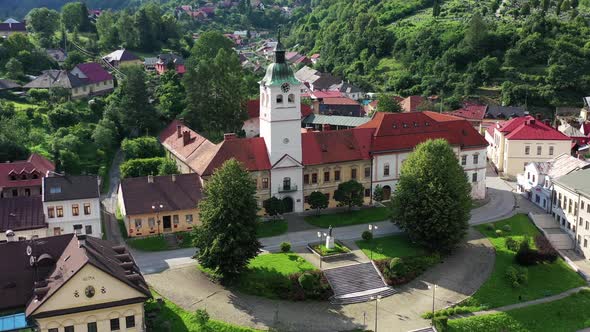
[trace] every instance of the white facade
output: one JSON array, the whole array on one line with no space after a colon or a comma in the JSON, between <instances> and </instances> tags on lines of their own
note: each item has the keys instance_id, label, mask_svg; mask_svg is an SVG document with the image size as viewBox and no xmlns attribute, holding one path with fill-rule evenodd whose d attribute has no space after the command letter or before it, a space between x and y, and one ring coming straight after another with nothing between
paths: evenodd
<instances>
[{"instance_id":1,"label":"white facade","mask_svg":"<svg viewBox=\"0 0 590 332\"><path fill-rule=\"evenodd\" d=\"M549 176L539 170L536 163L530 163L525 166L524 173L517 175L517 184L518 182L517 192L523 194L532 202L547 212L550 207L552 188L552 183Z\"/></svg>"},{"instance_id":2,"label":"white facade","mask_svg":"<svg viewBox=\"0 0 590 332\"><path fill-rule=\"evenodd\" d=\"M47 231L47 235L51 236L78 232L78 233L100 238L102 237L100 210L100 203L99 198L92 198L90 199L80 199L72 200L43 202L43 207L46 221L48 225Z\"/></svg>"}]
</instances>

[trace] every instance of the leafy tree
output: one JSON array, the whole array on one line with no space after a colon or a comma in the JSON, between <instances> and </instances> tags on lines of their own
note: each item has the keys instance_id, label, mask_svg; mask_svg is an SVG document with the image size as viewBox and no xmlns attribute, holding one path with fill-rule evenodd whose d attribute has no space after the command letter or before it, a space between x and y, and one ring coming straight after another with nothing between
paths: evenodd
<instances>
[{"instance_id":1,"label":"leafy tree","mask_svg":"<svg viewBox=\"0 0 590 332\"><path fill-rule=\"evenodd\" d=\"M158 169L158 174L161 175L168 175L179 174L179 172L177 166L173 160L169 159L165 159L161 164Z\"/></svg>"},{"instance_id":2,"label":"leafy tree","mask_svg":"<svg viewBox=\"0 0 590 332\"><path fill-rule=\"evenodd\" d=\"M82 31L89 31L90 27L90 21L88 17L88 10L85 4L81 2L69 2L62 7L61 12L61 19L64 26L67 30L71 32L75 30Z\"/></svg>"},{"instance_id":3,"label":"leafy tree","mask_svg":"<svg viewBox=\"0 0 590 332\"><path fill-rule=\"evenodd\" d=\"M152 175L159 175L161 165L166 162L166 158L160 157L153 158L133 159L124 162L120 167L121 177L123 178L134 177L138 177Z\"/></svg>"},{"instance_id":4,"label":"leafy tree","mask_svg":"<svg viewBox=\"0 0 590 332\"><path fill-rule=\"evenodd\" d=\"M125 155L126 160L133 159L137 159L159 157L163 157L165 153L161 145L158 141L156 137L146 136L131 139L126 138L122 141L121 148L122 151Z\"/></svg>"},{"instance_id":5,"label":"leafy tree","mask_svg":"<svg viewBox=\"0 0 590 332\"><path fill-rule=\"evenodd\" d=\"M155 95L158 100L157 110L161 115L169 121L177 117L185 108L185 90L178 75L175 70L169 70L160 76L160 84L157 86Z\"/></svg>"},{"instance_id":6,"label":"leafy tree","mask_svg":"<svg viewBox=\"0 0 590 332\"><path fill-rule=\"evenodd\" d=\"M86 61L86 57L79 52L77 51L72 51L70 52L69 52L67 57L63 65L65 69L69 70L73 69L76 65L83 63Z\"/></svg>"},{"instance_id":7,"label":"leafy tree","mask_svg":"<svg viewBox=\"0 0 590 332\"><path fill-rule=\"evenodd\" d=\"M339 204L339 206L347 206L349 210L354 206L363 206L364 187L358 182L354 180L350 180L339 184L337 189L334 194L334 198Z\"/></svg>"},{"instance_id":8,"label":"leafy tree","mask_svg":"<svg viewBox=\"0 0 590 332\"><path fill-rule=\"evenodd\" d=\"M382 189L381 185L376 185L373 191L373 200L379 202L383 201L383 187Z\"/></svg>"},{"instance_id":9,"label":"leafy tree","mask_svg":"<svg viewBox=\"0 0 590 332\"><path fill-rule=\"evenodd\" d=\"M92 138L96 145L100 147L104 150L110 152L114 151L115 147L118 142L118 131L115 122L107 118L102 118L98 123L92 135Z\"/></svg>"},{"instance_id":10,"label":"leafy tree","mask_svg":"<svg viewBox=\"0 0 590 332\"><path fill-rule=\"evenodd\" d=\"M311 208L316 210L318 215L320 214L320 210L328 207L329 201L327 196L321 192L317 191L314 191L309 195L308 202L309 203Z\"/></svg>"},{"instance_id":11,"label":"leafy tree","mask_svg":"<svg viewBox=\"0 0 590 332\"><path fill-rule=\"evenodd\" d=\"M126 11L121 11L118 16L118 19L116 25L116 29L118 33L118 37L123 47L130 48L134 48L138 46L138 34L136 30L137 26L134 24L130 26L129 22L132 22L132 18L130 14Z\"/></svg>"},{"instance_id":12,"label":"leafy tree","mask_svg":"<svg viewBox=\"0 0 590 332\"><path fill-rule=\"evenodd\" d=\"M443 139L427 141L417 146L414 151L403 164L399 181L397 185L396 195L392 198L392 221L407 233L412 240L432 250L447 252L451 250L461 242L467 232L471 201L470 193L471 187L463 169L459 164L451 146Z\"/></svg>"},{"instance_id":13,"label":"leafy tree","mask_svg":"<svg viewBox=\"0 0 590 332\"><path fill-rule=\"evenodd\" d=\"M397 100L393 94L379 94L377 100L378 100L377 111L380 112L399 113L403 111L401 105Z\"/></svg>"},{"instance_id":14,"label":"leafy tree","mask_svg":"<svg viewBox=\"0 0 590 332\"><path fill-rule=\"evenodd\" d=\"M16 80L20 79L24 76L24 72L22 63L18 60L14 58L11 58L6 64L5 66L7 78L17 79Z\"/></svg>"},{"instance_id":15,"label":"leafy tree","mask_svg":"<svg viewBox=\"0 0 590 332\"><path fill-rule=\"evenodd\" d=\"M285 206L282 200L281 200L274 196L273 196L268 199L264 201L263 202L263 206L267 214L273 217L279 216L285 212Z\"/></svg>"},{"instance_id":16,"label":"leafy tree","mask_svg":"<svg viewBox=\"0 0 590 332\"><path fill-rule=\"evenodd\" d=\"M51 110L47 113L49 123L53 129L57 129L63 127L68 127L74 125L82 120L82 114L75 104L70 102L65 104L57 105Z\"/></svg>"},{"instance_id":17,"label":"leafy tree","mask_svg":"<svg viewBox=\"0 0 590 332\"><path fill-rule=\"evenodd\" d=\"M434 0L433 7L433 17L438 17L440 14L441 8L441 4L442 0Z\"/></svg>"},{"instance_id":18,"label":"leafy tree","mask_svg":"<svg viewBox=\"0 0 590 332\"><path fill-rule=\"evenodd\" d=\"M95 24L97 32L99 38L98 43L101 49L106 49L104 50L112 49L118 46L120 42L119 39L119 34L117 28L117 16L111 10L105 10L98 18Z\"/></svg>"},{"instance_id":19,"label":"leafy tree","mask_svg":"<svg viewBox=\"0 0 590 332\"><path fill-rule=\"evenodd\" d=\"M58 11L52 10L43 7L41 8L35 8L31 10L28 14L26 18L27 27L29 31L34 33L39 36L43 46L48 46L51 42L52 37L55 33L59 26L60 17Z\"/></svg>"},{"instance_id":20,"label":"leafy tree","mask_svg":"<svg viewBox=\"0 0 590 332\"><path fill-rule=\"evenodd\" d=\"M249 261L259 253L261 245L256 237L257 223L257 205L255 196L256 188L247 170L235 159L231 159L223 164L208 181L204 189L204 198L199 204L199 214L202 225L193 229L194 243L198 250L195 256L203 267L211 269L221 276L226 280L231 280L245 269Z\"/></svg>"}]
</instances>

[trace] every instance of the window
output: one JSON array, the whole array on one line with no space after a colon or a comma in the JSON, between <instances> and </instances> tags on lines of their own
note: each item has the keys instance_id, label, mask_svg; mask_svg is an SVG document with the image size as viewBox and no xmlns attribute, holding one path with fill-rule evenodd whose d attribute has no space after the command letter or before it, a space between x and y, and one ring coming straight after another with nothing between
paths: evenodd
<instances>
[{"instance_id":1,"label":"window","mask_svg":"<svg viewBox=\"0 0 590 332\"><path fill-rule=\"evenodd\" d=\"M577 239L577 243L580 244L581 244L581 235L578 235Z\"/></svg>"},{"instance_id":2,"label":"window","mask_svg":"<svg viewBox=\"0 0 590 332\"><path fill-rule=\"evenodd\" d=\"M468 156L464 155L462 156L461 157L461 165L465 166L467 162L467 157Z\"/></svg>"},{"instance_id":3,"label":"window","mask_svg":"<svg viewBox=\"0 0 590 332\"><path fill-rule=\"evenodd\" d=\"M474 154L473 157L473 164L476 165L478 164L479 160L479 156L478 154Z\"/></svg>"},{"instance_id":4,"label":"window","mask_svg":"<svg viewBox=\"0 0 590 332\"><path fill-rule=\"evenodd\" d=\"M289 177L285 177L283 180L283 189L286 190L290 190L291 188L291 179Z\"/></svg>"},{"instance_id":5,"label":"window","mask_svg":"<svg viewBox=\"0 0 590 332\"><path fill-rule=\"evenodd\" d=\"M340 170L335 170L334 173L334 180L336 181L340 181Z\"/></svg>"},{"instance_id":6,"label":"window","mask_svg":"<svg viewBox=\"0 0 590 332\"><path fill-rule=\"evenodd\" d=\"M155 218L153 217L149 218L148 219L148 226L151 228L155 227Z\"/></svg>"},{"instance_id":7,"label":"window","mask_svg":"<svg viewBox=\"0 0 590 332\"><path fill-rule=\"evenodd\" d=\"M584 242L584 246L586 249L588 242L588 241L585 237Z\"/></svg>"},{"instance_id":8,"label":"window","mask_svg":"<svg viewBox=\"0 0 590 332\"><path fill-rule=\"evenodd\" d=\"M110 319L110 327L111 331L116 331L120 330L120 323L119 318L114 318L116 319Z\"/></svg>"},{"instance_id":9,"label":"window","mask_svg":"<svg viewBox=\"0 0 590 332\"><path fill-rule=\"evenodd\" d=\"M18 196L18 190L17 189L13 189L12 192L12 196L14 197Z\"/></svg>"},{"instance_id":10,"label":"window","mask_svg":"<svg viewBox=\"0 0 590 332\"><path fill-rule=\"evenodd\" d=\"M63 206L58 206L57 205L56 210L57 217L63 217Z\"/></svg>"},{"instance_id":11,"label":"window","mask_svg":"<svg viewBox=\"0 0 590 332\"><path fill-rule=\"evenodd\" d=\"M74 332L74 326L65 326L64 328L64 332Z\"/></svg>"},{"instance_id":12,"label":"window","mask_svg":"<svg viewBox=\"0 0 590 332\"><path fill-rule=\"evenodd\" d=\"M529 155L530 153L530 146L525 146L525 155Z\"/></svg>"},{"instance_id":13,"label":"window","mask_svg":"<svg viewBox=\"0 0 590 332\"><path fill-rule=\"evenodd\" d=\"M477 173L473 173L472 176L472 182L477 182Z\"/></svg>"},{"instance_id":14,"label":"window","mask_svg":"<svg viewBox=\"0 0 590 332\"><path fill-rule=\"evenodd\" d=\"M85 228L85 234L92 234L92 226L90 225L86 225Z\"/></svg>"},{"instance_id":15,"label":"window","mask_svg":"<svg viewBox=\"0 0 590 332\"><path fill-rule=\"evenodd\" d=\"M586 221L585 225L585 229L588 230L590 230L590 222L588 221Z\"/></svg>"},{"instance_id":16,"label":"window","mask_svg":"<svg viewBox=\"0 0 590 332\"><path fill-rule=\"evenodd\" d=\"M586 203L582 200L580 204L580 209L583 210L584 210L585 204Z\"/></svg>"},{"instance_id":17,"label":"window","mask_svg":"<svg viewBox=\"0 0 590 332\"><path fill-rule=\"evenodd\" d=\"M325 194L328 201L330 200L330 193L327 193Z\"/></svg>"},{"instance_id":18,"label":"window","mask_svg":"<svg viewBox=\"0 0 590 332\"><path fill-rule=\"evenodd\" d=\"M175 224L179 224L179 215L174 215L172 217L174 225Z\"/></svg>"},{"instance_id":19,"label":"window","mask_svg":"<svg viewBox=\"0 0 590 332\"><path fill-rule=\"evenodd\" d=\"M385 164L384 167L383 175L385 176L389 176L390 174L390 168L389 164Z\"/></svg>"},{"instance_id":20,"label":"window","mask_svg":"<svg viewBox=\"0 0 590 332\"><path fill-rule=\"evenodd\" d=\"M97 323L96 322L92 322L87 324L87 331L90 332L98 332L97 325Z\"/></svg>"},{"instance_id":21,"label":"window","mask_svg":"<svg viewBox=\"0 0 590 332\"><path fill-rule=\"evenodd\" d=\"M50 190L50 194L54 194L61 193L61 187L51 187Z\"/></svg>"},{"instance_id":22,"label":"window","mask_svg":"<svg viewBox=\"0 0 590 332\"><path fill-rule=\"evenodd\" d=\"M289 94L288 97L288 103L294 103L295 101L295 95L293 94Z\"/></svg>"},{"instance_id":23,"label":"window","mask_svg":"<svg viewBox=\"0 0 590 332\"><path fill-rule=\"evenodd\" d=\"M142 219L139 218L134 220L135 228L141 228L142 226ZM150 220L153 220L153 218L150 218ZM152 227L150 223L151 228Z\"/></svg>"},{"instance_id":24,"label":"window","mask_svg":"<svg viewBox=\"0 0 590 332\"><path fill-rule=\"evenodd\" d=\"M532 177L532 182L534 183L536 178L534 174Z\"/></svg>"},{"instance_id":25,"label":"window","mask_svg":"<svg viewBox=\"0 0 590 332\"><path fill-rule=\"evenodd\" d=\"M74 216L78 216L79 214L79 205L77 204L73 204L72 207L72 215Z\"/></svg>"},{"instance_id":26,"label":"window","mask_svg":"<svg viewBox=\"0 0 590 332\"><path fill-rule=\"evenodd\" d=\"M571 213L572 211L573 204L571 199L569 199L568 202L568 212Z\"/></svg>"},{"instance_id":27,"label":"window","mask_svg":"<svg viewBox=\"0 0 590 332\"><path fill-rule=\"evenodd\" d=\"M277 95L276 99L276 103L278 104L282 104L283 102L283 95L279 94L280 95Z\"/></svg>"},{"instance_id":28,"label":"window","mask_svg":"<svg viewBox=\"0 0 590 332\"><path fill-rule=\"evenodd\" d=\"M268 189L269 185L269 179L267 178L263 178L262 181L262 188L264 189Z\"/></svg>"},{"instance_id":29,"label":"window","mask_svg":"<svg viewBox=\"0 0 590 332\"><path fill-rule=\"evenodd\" d=\"M357 170L356 168L352 168L351 171L351 179L357 179Z\"/></svg>"},{"instance_id":30,"label":"window","mask_svg":"<svg viewBox=\"0 0 590 332\"><path fill-rule=\"evenodd\" d=\"M310 179L309 174L304 174L304 182L305 184L309 184L310 183Z\"/></svg>"},{"instance_id":31,"label":"window","mask_svg":"<svg viewBox=\"0 0 590 332\"><path fill-rule=\"evenodd\" d=\"M47 210L48 218L54 218L55 216L55 212L54 207L48 207Z\"/></svg>"},{"instance_id":32,"label":"window","mask_svg":"<svg viewBox=\"0 0 590 332\"><path fill-rule=\"evenodd\" d=\"M84 203L84 215L89 215L91 214L91 210L90 203Z\"/></svg>"},{"instance_id":33,"label":"window","mask_svg":"<svg viewBox=\"0 0 590 332\"><path fill-rule=\"evenodd\" d=\"M304 196L304 202L305 204L309 204L309 196Z\"/></svg>"},{"instance_id":34,"label":"window","mask_svg":"<svg viewBox=\"0 0 590 332\"><path fill-rule=\"evenodd\" d=\"M542 146L537 146L537 155L541 155L542 153Z\"/></svg>"},{"instance_id":35,"label":"window","mask_svg":"<svg viewBox=\"0 0 590 332\"><path fill-rule=\"evenodd\" d=\"M311 180L312 184L317 184L318 182L318 174L316 173L312 173Z\"/></svg>"},{"instance_id":36,"label":"window","mask_svg":"<svg viewBox=\"0 0 590 332\"><path fill-rule=\"evenodd\" d=\"M126 328L131 328L135 327L135 316L128 316L125 318L126 324Z\"/></svg>"},{"instance_id":37,"label":"window","mask_svg":"<svg viewBox=\"0 0 590 332\"><path fill-rule=\"evenodd\" d=\"M330 182L330 173L329 171L325 171L324 174L324 182Z\"/></svg>"},{"instance_id":38,"label":"window","mask_svg":"<svg viewBox=\"0 0 590 332\"><path fill-rule=\"evenodd\" d=\"M364 196L366 197L370 197L371 195L371 189L369 188L367 189L365 189L364 192Z\"/></svg>"},{"instance_id":39,"label":"window","mask_svg":"<svg viewBox=\"0 0 590 332\"><path fill-rule=\"evenodd\" d=\"M371 174L371 168L369 167L365 167L364 172L364 177L366 178L370 178Z\"/></svg>"},{"instance_id":40,"label":"window","mask_svg":"<svg viewBox=\"0 0 590 332\"><path fill-rule=\"evenodd\" d=\"M193 216L192 214L189 214L185 215L185 217L186 223L191 224L193 223Z\"/></svg>"},{"instance_id":41,"label":"window","mask_svg":"<svg viewBox=\"0 0 590 332\"><path fill-rule=\"evenodd\" d=\"M31 196L31 192L29 188L25 188L25 196Z\"/></svg>"},{"instance_id":42,"label":"window","mask_svg":"<svg viewBox=\"0 0 590 332\"><path fill-rule=\"evenodd\" d=\"M549 155L553 155L554 153L554 148L555 147L551 146L549 148Z\"/></svg>"},{"instance_id":43,"label":"window","mask_svg":"<svg viewBox=\"0 0 590 332\"><path fill-rule=\"evenodd\" d=\"M581 218L579 218L579 226L583 226L583 219Z\"/></svg>"}]
</instances>

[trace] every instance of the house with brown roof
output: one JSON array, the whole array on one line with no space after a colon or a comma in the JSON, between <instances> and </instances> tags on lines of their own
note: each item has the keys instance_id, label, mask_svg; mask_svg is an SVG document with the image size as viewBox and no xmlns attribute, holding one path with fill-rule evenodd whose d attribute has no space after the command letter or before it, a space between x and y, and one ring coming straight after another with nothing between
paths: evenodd
<instances>
[{"instance_id":1,"label":"house with brown roof","mask_svg":"<svg viewBox=\"0 0 590 332\"><path fill-rule=\"evenodd\" d=\"M0 242L8 241L11 236L16 240L22 241L34 238L42 238L47 236L47 226L43 212L43 207L41 197L37 196L35 197L16 197L0 199Z\"/></svg>"},{"instance_id":2,"label":"house with brown roof","mask_svg":"<svg viewBox=\"0 0 590 332\"><path fill-rule=\"evenodd\" d=\"M0 163L0 199L10 197L19 197L40 196L42 193L42 178L55 170L55 165L50 161L40 155L34 153L30 155L27 160Z\"/></svg>"},{"instance_id":3,"label":"house with brown roof","mask_svg":"<svg viewBox=\"0 0 590 332\"><path fill-rule=\"evenodd\" d=\"M196 173L166 176L152 176L122 179L118 194L118 203L129 237L138 237L185 231L189 231L199 224L198 204L202 197L201 179Z\"/></svg>"},{"instance_id":4,"label":"house with brown roof","mask_svg":"<svg viewBox=\"0 0 590 332\"><path fill-rule=\"evenodd\" d=\"M124 49L120 49L112 52L101 58L105 61L109 63L113 66L118 68L127 65L142 64L141 59L133 53L128 50Z\"/></svg>"},{"instance_id":5,"label":"house with brown roof","mask_svg":"<svg viewBox=\"0 0 590 332\"><path fill-rule=\"evenodd\" d=\"M110 242L96 238L70 234L26 241L12 241L0 244L0 254L3 258L0 262L0 284L4 286L0 288L0 312L11 312L10 317L18 324L17 329L29 328L42 332L69 331L145 331L144 302L152 297L150 291L133 258L124 246L117 246Z\"/></svg>"}]
</instances>

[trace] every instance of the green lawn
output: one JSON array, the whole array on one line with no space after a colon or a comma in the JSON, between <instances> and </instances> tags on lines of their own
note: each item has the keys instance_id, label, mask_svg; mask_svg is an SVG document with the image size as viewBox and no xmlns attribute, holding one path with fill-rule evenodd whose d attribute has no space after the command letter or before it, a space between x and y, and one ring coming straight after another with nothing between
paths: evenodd
<instances>
[{"instance_id":1,"label":"green lawn","mask_svg":"<svg viewBox=\"0 0 590 332\"><path fill-rule=\"evenodd\" d=\"M280 298L273 290L280 288L288 289L291 284L288 276L294 273L315 270L315 267L298 255L293 253L275 253L271 254L262 254L251 260L248 266L248 270L240 275L237 285L238 289L242 292L269 298Z\"/></svg>"},{"instance_id":2,"label":"green lawn","mask_svg":"<svg viewBox=\"0 0 590 332\"><path fill-rule=\"evenodd\" d=\"M530 331L541 332L545 331L550 332L572 332L590 327L590 315L586 314L590 311L590 291L586 290L581 291L566 298L552 302L513 310L506 312L491 315L477 316L454 320L450 320L448 331L454 332L487 331L500 331L521 332Z\"/></svg>"},{"instance_id":3,"label":"green lawn","mask_svg":"<svg viewBox=\"0 0 590 332\"><path fill-rule=\"evenodd\" d=\"M317 227L327 228L331 225L333 227L340 227L388 220L390 216L390 212L388 208L382 207L377 208L365 208L358 210L331 214L327 214L316 216L306 216L305 221Z\"/></svg>"},{"instance_id":4,"label":"green lawn","mask_svg":"<svg viewBox=\"0 0 590 332\"><path fill-rule=\"evenodd\" d=\"M272 220L260 222L257 232L257 237L262 238L276 236L286 233L288 229L288 223L284 220Z\"/></svg>"},{"instance_id":5,"label":"green lawn","mask_svg":"<svg viewBox=\"0 0 590 332\"><path fill-rule=\"evenodd\" d=\"M525 214L519 214L507 219L494 223L496 229L500 229L505 225L510 225L512 231L504 232L504 236L497 237L494 230L488 230L485 224L475 228L488 237L496 249L496 259L493 271L490 277L474 295L460 305L483 308L493 308L523 301L528 301L559 293L585 284L584 280L559 257L554 263L549 263L528 267L528 281L523 287L513 288L505 276L506 269L510 266L516 266L515 260L515 253L505 248L505 237L511 236L518 240L522 240L525 235L530 236L532 240L539 232Z\"/></svg>"},{"instance_id":6,"label":"green lawn","mask_svg":"<svg viewBox=\"0 0 590 332\"><path fill-rule=\"evenodd\" d=\"M39 105L27 103L25 102L9 101L9 103L12 103L17 111L25 110L31 108L31 109L35 109L39 107Z\"/></svg>"},{"instance_id":7,"label":"green lawn","mask_svg":"<svg viewBox=\"0 0 590 332\"><path fill-rule=\"evenodd\" d=\"M212 331L221 332L249 332L262 331L254 329L232 325L224 322L214 320L210 320L206 328L200 327L195 318L194 313L188 312L168 300L163 298L164 303L155 322L154 326L149 326L148 331L161 332L173 331L176 332L208 332ZM158 304L154 301L150 301L145 304L146 312L152 311L157 308ZM151 292L155 298L160 296L154 291Z\"/></svg>"},{"instance_id":8,"label":"green lawn","mask_svg":"<svg viewBox=\"0 0 590 332\"><path fill-rule=\"evenodd\" d=\"M345 246L338 243L334 243L334 248L330 249L327 248L325 244L321 244L315 245L312 248L322 256L330 256L338 254L347 253L351 251L350 249Z\"/></svg>"},{"instance_id":9,"label":"green lawn","mask_svg":"<svg viewBox=\"0 0 590 332\"><path fill-rule=\"evenodd\" d=\"M378 238L369 241L361 240L355 242L367 257L371 257L371 252L374 260L389 258L402 257L417 256L426 255L427 253L424 249L410 242L406 235L400 234L402 235L396 235Z\"/></svg>"}]
</instances>

